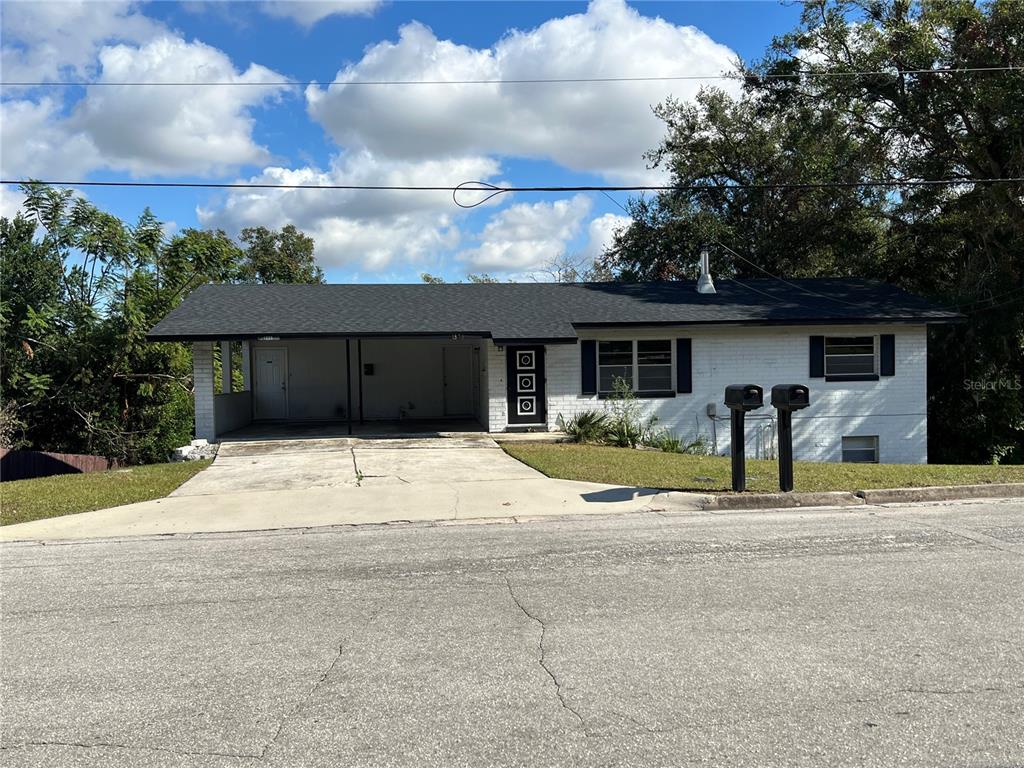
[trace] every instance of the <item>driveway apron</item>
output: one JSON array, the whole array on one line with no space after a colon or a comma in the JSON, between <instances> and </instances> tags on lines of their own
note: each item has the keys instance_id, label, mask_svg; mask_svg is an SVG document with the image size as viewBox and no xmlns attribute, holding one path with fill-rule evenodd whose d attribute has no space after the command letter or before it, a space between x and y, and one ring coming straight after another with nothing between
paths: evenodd
<instances>
[{"instance_id":1,"label":"driveway apron","mask_svg":"<svg viewBox=\"0 0 1024 768\"><path fill-rule=\"evenodd\" d=\"M439 483L535 479L543 477L540 473L510 457L489 437L473 438L371 439L345 438L223 443L211 467L197 475L173 492L172 497L262 491L410 483Z\"/></svg>"}]
</instances>

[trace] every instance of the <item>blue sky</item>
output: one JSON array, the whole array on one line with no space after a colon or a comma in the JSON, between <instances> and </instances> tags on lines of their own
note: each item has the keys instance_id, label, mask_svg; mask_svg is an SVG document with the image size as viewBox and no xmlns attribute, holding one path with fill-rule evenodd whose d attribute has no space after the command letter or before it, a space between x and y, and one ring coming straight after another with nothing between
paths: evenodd
<instances>
[{"instance_id":1,"label":"blue sky","mask_svg":"<svg viewBox=\"0 0 1024 768\"><path fill-rule=\"evenodd\" d=\"M350 2L3 3L3 79L48 83L150 81L243 83L217 86L4 88L0 129L0 162L4 178L121 179L442 185L477 179L521 185L657 182L660 176L645 169L642 153L656 144L662 132L649 107L669 95L692 99L698 82L489 85L285 87L279 81L487 79L701 75L729 71L733 57L757 58L776 34L795 27L800 6L769 2L468 2ZM447 194L307 192L227 193L213 190L83 189L94 202L131 221L148 205L172 230L192 226L221 227L235 235L241 226L295 224L312 235L329 281L415 281L423 270L456 280L471 271L523 279L564 253L590 259L625 220L622 210L602 195L508 195L468 213L455 208ZM18 197L8 188L1 203L5 216L17 209Z\"/></svg>"}]
</instances>

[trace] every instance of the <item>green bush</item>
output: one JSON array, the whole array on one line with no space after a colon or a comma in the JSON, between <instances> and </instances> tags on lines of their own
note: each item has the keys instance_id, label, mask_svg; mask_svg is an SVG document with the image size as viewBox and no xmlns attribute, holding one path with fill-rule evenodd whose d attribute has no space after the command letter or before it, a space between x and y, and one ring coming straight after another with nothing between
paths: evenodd
<instances>
[{"instance_id":1,"label":"green bush","mask_svg":"<svg viewBox=\"0 0 1024 768\"><path fill-rule=\"evenodd\" d=\"M557 421L560 428L574 443L604 443L608 437L609 426L607 414L597 410L587 410L577 414L567 421L560 414Z\"/></svg>"},{"instance_id":2,"label":"green bush","mask_svg":"<svg viewBox=\"0 0 1024 768\"><path fill-rule=\"evenodd\" d=\"M698 433L691 442L684 443L682 439L667 429L652 435L647 445L659 449L663 452L703 456L711 455L713 451L705 436Z\"/></svg>"},{"instance_id":3,"label":"green bush","mask_svg":"<svg viewBox=\"0 0 1024 768\"><path fill-rule=\"evenodd\" d=\"M667 453L684 453L684 447L681 439L669 430L663 430L652 435L650 442L648 444L649 447L656 448Z\"/></svg>"},{"instance_id":4,"label":"green bush","mask_svg":"<svg viewBox=\"0 0 1024 768\"><path fill-rule=\"evenodd\" d=\"M648 444L652 438L654 425L657 421L657 417L642 418L641 409L630 383L621 377L616 377L613 381L613 392L606 401L606 409L608 421L608 431L607 442L613 446L634 448L642 444Z\"/></svg>"}]
</instances>

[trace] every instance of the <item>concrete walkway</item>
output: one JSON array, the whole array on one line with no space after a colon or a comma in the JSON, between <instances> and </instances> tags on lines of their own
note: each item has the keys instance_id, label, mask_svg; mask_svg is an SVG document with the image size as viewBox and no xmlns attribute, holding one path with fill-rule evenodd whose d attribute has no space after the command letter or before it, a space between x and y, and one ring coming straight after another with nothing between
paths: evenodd
<instances>
[{"instance_id":1,"label":"concrete walkway","mask_svg":"<svg viewBox=\"0 0 1024 768\"><path fill-rule=\"evenodd\" d=\"M452 439L362 440L351 438L223 444L215 462L166 498L0 528L0 541L76 539L280 529L403 522L456 521L499 518L527 519L545 516L627 513L670 508L674 511L698 511L705 496L550 479L507 455L488 437Z\"/></svg>"}]
</instances>

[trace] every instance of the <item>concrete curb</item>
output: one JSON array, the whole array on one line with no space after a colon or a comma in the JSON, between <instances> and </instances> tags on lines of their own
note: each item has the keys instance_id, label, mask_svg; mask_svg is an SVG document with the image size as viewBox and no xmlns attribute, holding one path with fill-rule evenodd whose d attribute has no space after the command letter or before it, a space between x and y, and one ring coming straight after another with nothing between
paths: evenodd
<instances>
[{"instance_id":1,"label":"concrete curb","mask_svg":"<svg viewBox=\"0 0 1024 768\"><path fill-rule=\"evenodd\" d=\"M703 506L703 510L768 510L784 508L811 507L830 507L863 506L866 500L850 492L831 492L787 493L748 493L711 497L708 503Z\"/></svg>"},{"instance_id":2,"label":"concrete curb","mask_svg":"<svg viewBox=\"0 0 1024 768\"><path fill-rule=\"evenodd\" d=\"M951 500L981 498L1017 498L1024 497L1024 483L995 483L974 485L861 490L855 493L868 504L877 504Z\"/></svg>"},{"instance_id":3,"label":"concrete curb","mask_svg":"<svg viewBox=\"0 0 1024 768\"><path fill-rule=\"evenodd\" d=\"M699 506L703 510L764 510L807 507L839 507L968 499L985 498L1024 498L1024 483L994 483L987 484L956 486L938 486L884 489L869 489L850 492L766 493L746 493L731 495L710 496Z\"/></svg>"}]
</instances>

